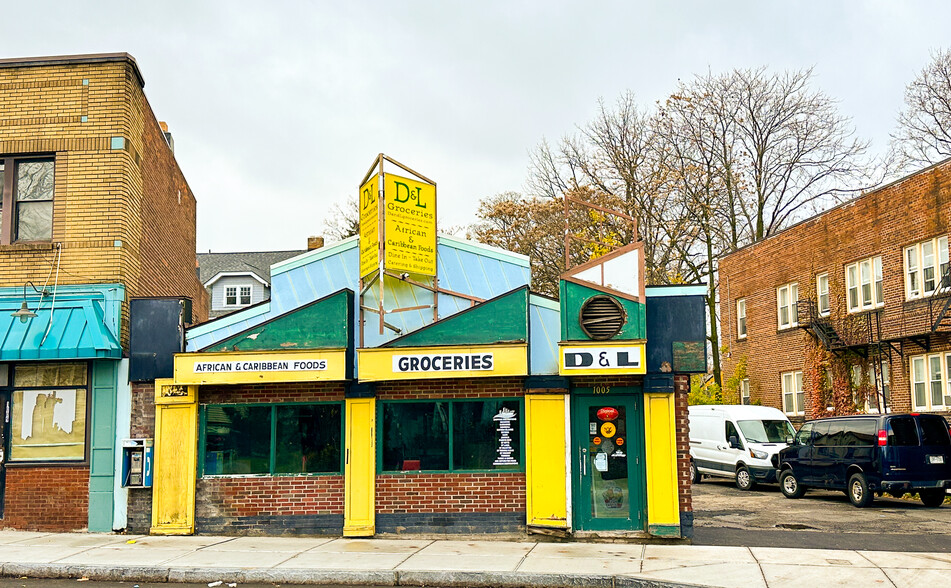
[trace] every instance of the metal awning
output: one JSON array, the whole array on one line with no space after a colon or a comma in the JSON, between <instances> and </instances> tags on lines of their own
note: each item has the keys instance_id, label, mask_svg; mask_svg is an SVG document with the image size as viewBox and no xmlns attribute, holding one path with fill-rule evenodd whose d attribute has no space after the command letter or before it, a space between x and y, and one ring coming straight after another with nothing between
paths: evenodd
<instances>
[{"instance_id":1,"label":"metal awning","mask_svg":"<svg viewBox=\"0 0 951 588\"><path fill-rule=\"evenodd\" d=\"M10 315L20 307L22 299L0 299L0 361L75 359L118 359L123 356L117 333L110 329L105 318L100 301L87 297L64 297L55 299L55 306L51 311L49 297L38 310L35 297L29 306L38 314L25 323Z\"/></svg>"}]
</instances>

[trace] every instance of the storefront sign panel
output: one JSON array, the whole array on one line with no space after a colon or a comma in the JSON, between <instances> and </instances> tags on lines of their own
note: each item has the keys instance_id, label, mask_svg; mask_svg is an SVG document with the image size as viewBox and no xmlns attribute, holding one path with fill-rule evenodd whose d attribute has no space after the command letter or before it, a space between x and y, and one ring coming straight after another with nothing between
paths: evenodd
<instances>
[{"instance_id":1,"label":"storefront sign panel","mask_svg":"<svg viewBox=\"0 0 951 588\"><path fill-rule=\"evenodd\" d=\"M384 176L384 190L385 208L384 215L385 255L384 264L386 269L395 272L407 272L429 276L436 276L436 189L434 185L413 180L390 174Z\"/></svg>"},{"instance_id":2,"label":"storefront sign panel","mask_svg":"<svg viewBox=\"0 0 951 588\"><path fill-rule=\"evenodd\" d=\"M646 374L646 368L644 359L645 351L645 343L627 343L616 345L608 345L601 343L577 345L561 345L560 350L560 375L597 375L620 374Z\"/></svg>"},{"instance_id":3,"label":"storefront sign panel","mask_svg":"<svg viewBox=\"0 0 951 588\"><path fill-rule=\"evenodd\" d=\"M527 345L510 345L462 346L358 349L359 361L359 381L373 381L504 376L527 375Z\"/></svg>"},{"instance_id":4,"label":"storefront sign panel","mask_svg":"<svg viewBox=\"0 0 951 588\"><path fill-rule=\"evenodd\" d=\"M175 384L200 384L223 383L228 384L270 382L336 381L346 379L346 350L331 350L325 351L262 353L196 353L175 355Z\"/></svg>"},{"instance_id":5,"label":"storefront sign panel","mask_svg":"<svg viewBox=\"0 0 951 588\"><path fill-rule=\"evenodd\" d=\"M360 264L360 277L363 278L379 269L379 248L380 244L379 227L379 201L378 176L374 175L359 190L360 229L359 238Z\"/></svg>"}]
</instances>

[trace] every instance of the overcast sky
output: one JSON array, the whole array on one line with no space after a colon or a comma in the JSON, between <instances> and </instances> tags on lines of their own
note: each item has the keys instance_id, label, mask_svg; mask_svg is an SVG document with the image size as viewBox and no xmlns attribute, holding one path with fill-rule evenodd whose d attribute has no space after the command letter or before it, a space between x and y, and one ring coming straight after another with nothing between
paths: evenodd
<instances>
[{"instance_id":1,"label":"overcast sky","mask_svg":"<svg viewBox=\"0 0 951 588\"><path fill-rule=\"evenodd\" d=\"M857 2L597 1L362 2L199 1L35 2L4 5L3 58L124 51L135 56L146 82L145 92L158 118L169 123L179 162L198 200L198 251L240 251L305 248L307 236L321 234L329 208L351 195L380 151L437 181L441 225L461 225L473 222L478 200L499 192L524 189L529 152L544 138L554 141L593 117L599 97L611 102L628 89L646 106L670 93L678 81L702 72L765 66L775 70L815 67L814 86L835 98L876 152L884 151L908 82L929 62L931 51L951 45L951 2Z\"/></svg>"}]
</instances>

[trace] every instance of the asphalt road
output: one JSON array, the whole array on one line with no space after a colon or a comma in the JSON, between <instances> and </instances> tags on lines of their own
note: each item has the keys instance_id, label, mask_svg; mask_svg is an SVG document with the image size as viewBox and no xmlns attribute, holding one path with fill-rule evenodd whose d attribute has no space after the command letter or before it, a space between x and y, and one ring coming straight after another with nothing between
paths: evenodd
<instances>
[{"instance_id":1,"label":"asphalt road","mask_svg":"<svg viewBox=\"0 0 951 588\"><path fill-rule=\"evenodd\" d=\"M951 552L951 506L947 502L940 508L926 508L918 501L877 497L871 506L863 509L852 506L843 492L809 490L802 499L787 499L780 493L778 485L761 485L748 492L739 491L731 481L706 479L692 487L694 518L694 544L867 550L882 551Z\"/></svg>"}]
</instances>

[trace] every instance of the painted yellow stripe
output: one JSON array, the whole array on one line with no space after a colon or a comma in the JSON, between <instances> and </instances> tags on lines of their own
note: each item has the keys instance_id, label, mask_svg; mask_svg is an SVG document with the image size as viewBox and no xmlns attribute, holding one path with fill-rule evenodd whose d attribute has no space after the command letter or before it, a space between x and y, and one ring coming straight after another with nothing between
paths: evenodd
<instances>
[{"instance_id":1,"label":"painted yellow stripe","mask_svg":"<svg viewBox=\"0 0 951 588\"><path fill-rule=\"evenodd\" d=\"M645 395L645 428L648 505L648 525L680 525L675 432L675 407L673 394L649 393Z\"/></svg>"},{"instance_id":2,"label":"painted yellow stripe","mask_svg":"<svg viewBox=\"0 0 951 588\"><path fill-rule=\"evenodd\" d=\"M560 528L567 528L566 452L567 448L566 429L566 395L527 395L525 399L527 428L526 435L527 523L533 525Z\"/></svg>"}]
</instances>

